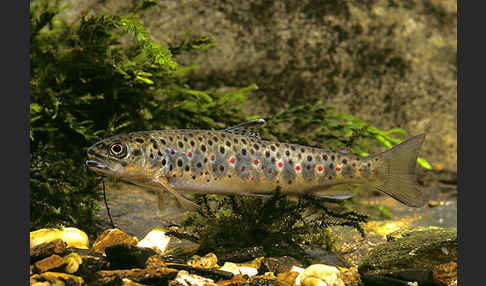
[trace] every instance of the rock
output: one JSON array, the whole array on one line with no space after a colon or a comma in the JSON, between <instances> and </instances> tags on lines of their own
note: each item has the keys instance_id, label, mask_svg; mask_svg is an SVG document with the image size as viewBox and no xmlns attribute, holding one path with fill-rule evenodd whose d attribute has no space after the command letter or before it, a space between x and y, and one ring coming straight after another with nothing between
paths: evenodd
<instances>
[{"instance_id":1,"label":"rock","mask_svg":"<svg viewBox=\"0 0 486 286\"><path fill-rule=\"evenodd\" d=\"M277 279L276 286L291 286L295 285L295 283L297 276L301 273L292 271L290 272L284 272L277 274Z\"/></svg>"},{"instance_id":2,"label":"rock","mask_svg":"<svg viewBox=\"0 0 486 286\"><path fill-rule=\"evenodd\" d=\"M229 261L236 262L243 262L251 260L256 258L259 257L265 256L265 252L263 251L263 247L259 246L255 246L257 247L251 247L238 249L231 251L232 252L221 254L223 255L218 255L220 261L223 262Z\"/></svg>"},{"instance_id":3,"label":"rock","mask_svg":"<svg viewBox=\"0 0 486 286\"><path fill-rule=\"evenodd\" d=\"M249 282L250 285L259 286L271 286L276 285L277 281L276 277L272 275L257 275L259 276L254 276L250 277L248 282Z\"/></svg>"},{"instance_id":4,"label":"rock","mask_svg":"<svg viewBox=\"0 0 486 286\"><path fill-rule=\"evenodd\" d=\"M44 272L44 273L32 275L30 280L32 285L37 285L34 283L45 282L50 282L46 285L61 286L59 285L77 286L86 285L82 277L77 276L69 274L54 272Z\"/></svg>"},{"instance_id":5,"label":"rock","mask_svg":"<svg viewBox=\"0 0 486 286\"><path fill-rule=\"evenodd\" d=\"M235 286L248 285L248 281L245 279L240 275L236 275L230 280L220 280L215 283L219 286Z\"/></svg>"},{"instance_id":6,"label":"rock","mask_svg":"<svg viewBox=\"0 0 486 286\"><path fill-rule=\"evenodd\" d=\"M30 233L30 248L33 248L41 244L53 241L57 239L63 240L67 245L67 247L75 247L84 249L88 249L89 245L89 240L87 234L77 228L67 227L62 229L56 229L52 228L48 229L41 229L31 232Z\"/></svg>"},{"instance_id":7,"label":"rock","mask_svg":"<svg viewBox=\"0 0 486 286\"><path fill-rule=\"evenodd\" d=\"M234 274L235 275L241 274L239 269L237 265L234 263L229 262L225 262L224 264L219 270L230 272Z\"/></svg>"},{"instance_id":8,"label":"rock","mask_svg":"<svg viewBox=\"0 0 486 286\"><path fill-rule=\"evenodd\" d=\"M82 259L80 255L76 253L71 253L64 257L63 258L66 263L66 265L64 269L65 271L66 272L71 274L77 272L79 268L79 265L82 264Z\"/></svg>"},{"instance_id":9,"label":"rock","mask_svg":"<svg viewBox=\"0 0 486 286\"><path fill-rule=\"evenodd\" d=\"M138 247L142 247L151 248L158 252L159 254L163 254L166 250L170 240L170 237L166 236L164 231L160 230L151 230L137 245Z\"/></svg>"},{"instance_id":10,"label":"rock","mask_svg":"<svg viewBox=\"0 0 486 286\"><path fill-rule=\"evenodd\" d=\"M30 257L31 263L47 257L52 255L53 254L60 254L64 252L67 246L66 242L65 242L61 239L56 239L51 241L36 245L35 247L31 248L30 249Z\"/></svg>"},{"instance_id":11,"label":"rock","mask_svg":"<svg viewBox=\"0 0 486 286\"><path fill-rule=\"evenodd\" d=\"M222 280L220 279L225 280L233 278L234 274L232 272L226 271L219 269L211 269L195 267L188 265L185 264L167 263L167 267L173 268L175 269L188 271L188 272L215 280L215 281Z\"/></svg>"},{"instance_id":12,"label":"rock","mask_svg":"<svg viewBox=\"0 0 486 286\"><path fill-rule=\"evenodd\" d=\"M169 286L181 285L182 286L216 286L216 285L213 280L199 276L194 274L190 274L186 271L185 270L181 270L177 275L174 280L169 281Z\"/></svg>"},{"instance_id":13,"label":"rock","mask_svg":"<svg viewBox=\"0 0 486 286\"><path fill-rule=\"evenodd\" d=\"M437 201L431 200L428 202L428 206L431 207L435 207L439 205L439 202Z\"/></svg>"},{"instance_id":14,"label":"rock","mask_svg":"<svg viewBox=\"0 0 486 286\"><path fill-rule=\"evenodd\" d=\"M38 261L34 264L35 268L36 271L41 273L44 272L51 270L58 269L64 266L66 263L63 258L58 255L55 254L51 255L51 256Z\"/></svg>"},{"instance_id":15,"label":"rock","mask_svg":"<svg viewBox=\"0 0 486 286\"><path fill-rule=\"evenodd\" d=\"M122 286L144 286L144 284L141 284L133 281L127 278L123 278L122 281Z\"/></svg>"},{"instance_id":16,"label":"rock","mask_svg":"<svg viewBox=\"0 0 486 286\"><path fill-rule=\"evenodd\" d=\"M348 286L355 286L362 285L360 275L358 272L358 266L354 266L349 268L344 268L338 267L342 274L342 279L345 285Z\"/></svg>"},{"instance_id":17,"label":"rock","mask_svg":"<svg viewBox=\"0 0 486 286\"><path fill-rule=\"evenodd\" d=\"M453 261L451 261L451 262L439 265L434 268L432 273L433 279L435 285L444 286L453 286L457 285L457 263Z\"/></svg>"},{"instance_id":18,"label":"rock","mask_svg":"<svg viewBox=\"0 0 486 286\"><path fill-rule=\"evenodd\" d=\"M365 259L359 265L358 270L362 277L364 283L372 283L369 281L379 281L385 279L382 277L393 278L385 280L393 281L393 279L408 282L416 281L419 285L433 283L432 271L439 265L457 260L457 229L432 228L416 230L395 234L389 237L389 241L375 247ZM396 283L400 283L396 281L388 283Z\"/></svg>"},{"instance_id":19,"label":"rock","mask_svg":"<svg viewBox=\"0 0 486 286\"><path fill-rule=\"evenodd\" d=\"M97 282L106 284L113 283L122 282L124 278L126 278L138 283L147 284L154 284L156 285L161 284L163 285L168 283L168 281L173 279L176 277L178 270L165 267L145 269L136 268L128 270L102 270L97 272Z\"/></svg>"},{"instance_id":20,"label":"rock","mask_svg":"<svg viewBox=\"0 0 486 286\"><path fill-rule=\"evenodd\" d=\"M300 262L294 258L290 256L283 256L281 257L274 257L264 258L261 268L262 272L272 272L276 274L285 272L289 272L292 267L295 266L303 268L305 266Z\"/></svg>"},{"instance_id":21,"label":"rock","mask_svg":"<svg viewBox=\"0 0 486 286\"><path fill-rule=\"evenodd\" d=\"M206 268L218 268L218 263L217 265L218 260L217 256L213 253L209 253L202 257L197 256L187 261L187 264L195 267Z\"/></svg>"},{"instance_id":22,"label":"rock","mask_svg":"<svg viewBox=\"0 0 486 286\"><path fill-rule=\"evenodd\" d=\"M74 253L80 256L83 262L79 266L78 270L76 274L84 278L86 283L90 284L98 278L96 274L99 271L107 268L109 264L106 257L102 254L96 253L90 250L68 248L67 251L71 253Z\"/></svg>"},{"instance_id":23,"label":"rock","mask_svg":"<svg viewBox=\"0 0 486 286\"><path fill-rule=\"evenodd\" d=\"M303 286L345 286L344 282L342 279L342 274L340 270L335 267L322 264L315 264L306 268L300 275L300 285Z\"/></svg>"},{"instance_id":24,"label":"rock","mask_svg":"<svg viewBox=\"0 0 486 286\"><path fill-rule=\"evenodd\" d=\"M140 268L144 267L148 258L158 253L151 248L139 247L133 245L127 244L119 244L111 246L105 248L105 252L108 260L110 264L110 269L121 269Z\"/></svg>"},{"instance_id":25,"label":"rock","mask_svg":"<svg viewBox=\"0 0 486 286\"><path fill-rule=\"evenodd\" d=\"M133 237L118 229L108 229L103 232L95 241L93 244L92 249L95 252L103 254L105 253L105 248L111 246L125 243L131 245L137 245L138 241L137 237Z\"/></svg>"}]
</instances>

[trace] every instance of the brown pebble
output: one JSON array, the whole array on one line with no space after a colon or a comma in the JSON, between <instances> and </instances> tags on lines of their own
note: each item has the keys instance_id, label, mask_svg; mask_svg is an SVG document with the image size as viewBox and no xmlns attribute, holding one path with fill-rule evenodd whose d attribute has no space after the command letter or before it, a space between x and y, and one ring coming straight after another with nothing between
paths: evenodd
<instances>
[{"instance_id":1,"label":"brown pebble","mask_svg":"<svg viewBox=\"0 0 486 286\"><path fill-rule=\"evenodd\" d=\"M295 285L295 283L296 277L300 274L296 272L283 272L278 274L277 275L277 279L276 286L291 286Z\"/></svg>"},{"instance_id":2,"label":"brown pebble","mask_svg":"<svg viewBox=\"0 0 486 286\"><path fill-rule=\"evenodd\" d=\"M66 244L63 240L59 239L57 239L52 241L40 244L30 249L30 253L31 263L36 261L47 257L54 254L60 254L64 252L66 248Z\"/></svg>"},{"instance_id":3,"label":"brown pebble","mask_svg":"<svg viewBox=\"0 0 486 286\"><path fill-rule=\"evenodd\" d=\"M104 254L106 247L122 244L127 244L136 246L139 240L135 238L118 229L108 229L103 232L96 240L93 244L92 249L95 252L99 253Z\"/></svg>"},{"instance_id":4,"label":"brown pebble","mask_svg":"<svg viewBox=\"0 0 486 286\"><path fill-rule=\"evenodd\" d=\"M44 272L55 269L59 268L65 265L66 263L64 259L58 255L54 254L54 255L48 257L41 260L37 261L34 265L37 271L41 273Z\"/></svg>"}]
</instances>

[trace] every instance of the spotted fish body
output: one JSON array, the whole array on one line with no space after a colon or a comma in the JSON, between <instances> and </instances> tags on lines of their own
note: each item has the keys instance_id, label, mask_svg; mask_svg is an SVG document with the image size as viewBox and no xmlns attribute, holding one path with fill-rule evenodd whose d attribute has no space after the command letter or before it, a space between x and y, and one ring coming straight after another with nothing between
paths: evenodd
<instances>
[{"instance_id":1,"label":"spotted fish body","mask_svg":"<svg viewBox=\"0 0 486 286\"><path fill-rule=\"evenodd\" d=\"M215 131L201 130L172 130L135 132L106 139L95 144L88 149L88 167L100 173L120 178L127 181L159 191L159 200L163 188L174 194L184 207L190 206L194 204L183 196L187 193L259 195L271 194L278 188L281 193L292 195L314 194L319 196L343 199L353 195L352 184L362 184L387 193L408 206L422 206L424 202L421 194L415 187L415 163L418 150L424 139L424 135L418 135L387 151L373 156L363 157L338 151L332 151L292 144L267 141L260 139L255 129L265 122L261 119L241 124L228 129Z\"/></svg>"}]
</instances>

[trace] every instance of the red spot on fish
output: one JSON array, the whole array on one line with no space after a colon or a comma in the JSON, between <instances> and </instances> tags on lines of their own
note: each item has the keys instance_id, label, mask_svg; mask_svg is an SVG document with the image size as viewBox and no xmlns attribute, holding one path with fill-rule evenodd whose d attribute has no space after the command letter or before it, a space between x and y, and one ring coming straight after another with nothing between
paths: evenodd
<instances>
[{"instance_id":1,"label":"red spot on fish","mask_svg":"<svg viewBox=\"0 0 486 286\"><path fill-rule=\"evenodd\" d=\"M340 171L341 170L338 166L336 169L336 171Z\"/></svg>"},{"instance_id":2,"label":"red spot on fish","mask_svg":"<svg viewBox=\"0 0 486 286\"><path fill-rule=\"evenodd\" d=\"M360 168L357 170L360 172L363 170Z\"/></svg>"},{"instance_id":3,"label":"red spot on fish","mask_svg":"<svg viewBox=\"0 0 486 286\"><path fill-rule=\"evenodd\" d=\"M211 155L210 158L210 160L214 161L215 160L215 156L213 155Z\"/></svg>"},{"instance_id":4,"label":"red spot on fish","mask_svg":"<svg viewBox=\"0 0 486 286\"><path fill-rule=\"evenodd\" d=\"M328 179L331 180L332 178L332 176L329 176Z\"/></svg>"},{"instance_id":5,"label":"red spot on fish","mask_svg":"<svg viewBox=\"0 0 486 286\"><path fill-rule=\"evenodd\" d=\"M253 181L254 179L254 177L250 177L250 180Z\"/></svg>"},{"instance_id":6,"label":"red spot on fish","mask_svg":"<svg viewBox=\"0 0 486 286\"><path fill-rule=\"evenodd\" d=\"M258 160L254 160L254 164L257 165L258 165L259 161Z\"/></svg>"},{"instance_id":7,"label":"red spot on fish","mask_svg":"<svg viewBox=\"0 0 486 286\"><path fill-rule=\"evenodd\" d=\"M354 167L357 165L354 163L351 165Z\"/></svg>"},{"instance_id":8,"label":"red spot on fish","mask_svg":"<svg viewBox=\"0 0 486 286\"><path fill-rule=\"evenodd\" d=\"M192 157L192 153L190 152L188 152L187 155L188 157Z\"/></svg>"},{"instance_id":9,"label":"red spot on fish","mask_svg":"<svg viewBox=\"0 0 486 286\"><path fill-rule=\"evenodd\" d=\"M318 166L317 169L320 173L323 169L323 167L322 166Z\"/></svg>"},{"instance_id":10,"label":"red spot on fish","mask_svg":"<svg viewBox=\"0 0 486 286\"><path fill-rule=\"evenodd\" d=\"M205 171L205 175L208 175L210 173L207 171Z\"/></svg>"},{"instance_id":11,"label":"red spot on fish","mask_svg":"<svg viewBox=\"0 0 486 286\"><path fill-rule=\"evenodd\" d=\"M272 173L272 169L268 169L268 173L271 174Z\"/></svg>"},{"instance_id":12,"label":"red spot on fish","mask_svg":"<svg viewBox=\"0 0 486 286\"><path fill-rule=\"evenodd\" d=\"M298 171L301 169L300 166L296 166L295 169Z\"/></svg>"},{"instance_id":13,"label":"red spot on fish","mask_svg":"<svg viewBox=\"0 0 486 286\"><path fill-rule=\"evenodd\" d=\"M245 167L241 167L241 170L242 172L245 171Z\"/></svg>"},{"instance_id":14,"label":"red spot on fish","mask_svg":"<svg viewBox=\"0 0 486 286\"><path fill-rule=\"evenodd\" d=\"M171 154L174 154L175 152L172 148L170 151Z\"/></svg>"},{"instance_id":15,"label":"red spot on fish","mask_svg":"<svg viewBox=\"0 0 486 286\"><path fill-rule=\"evenodd\" d=\"M232 158L228 161L233 164L235 163L235 160L236 159Z\"/></svg>"},{"instance_id":16,"label":"red spot on fish","mask_svg":"<svg viewBox=\"0 0 486 286\"><path fill-rule=\"evenodd\" d=\"M283 163L281 162L279 162L278 165L281 169L283 167Z\"/></svg>"}]
</instances>

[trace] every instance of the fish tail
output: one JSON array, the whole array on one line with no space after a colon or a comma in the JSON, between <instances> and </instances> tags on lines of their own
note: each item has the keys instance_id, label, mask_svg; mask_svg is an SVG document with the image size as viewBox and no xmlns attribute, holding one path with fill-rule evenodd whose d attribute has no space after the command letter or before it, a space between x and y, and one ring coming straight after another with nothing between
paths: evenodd
<instances>
[{"instance_id":1,"label":"fish tail","mask_svg":"<svg viewBox=\"0 0 486 286\"><path fill-rule=\"evenodd\" d=\"M420 207L424 205L425 201L421 192L417 187L416 180L415 171L418 152L425 138L425 134L420 134L405 141L384 152L375 155L369 158L378 158L378 163L376 167L376 179L370 183L373 188L385 193L396 199L409 207Z\"/></svg>"}]
</instances>

